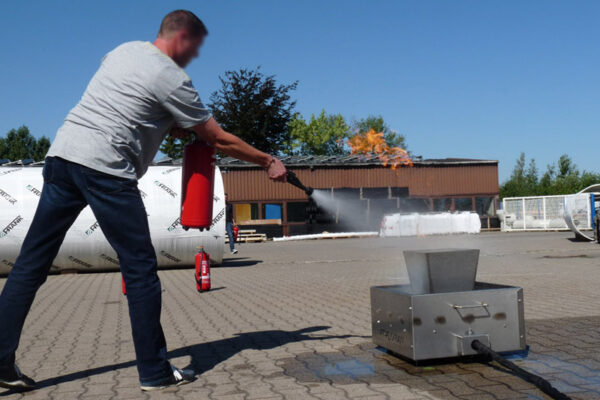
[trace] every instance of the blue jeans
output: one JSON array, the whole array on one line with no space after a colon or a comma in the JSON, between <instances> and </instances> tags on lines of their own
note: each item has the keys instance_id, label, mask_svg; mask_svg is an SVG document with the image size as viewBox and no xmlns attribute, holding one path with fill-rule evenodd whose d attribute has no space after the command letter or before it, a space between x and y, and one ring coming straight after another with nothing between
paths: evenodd
<instances>
[{"instance_id":1,"label":"blue jeans","mask_svg":"<svg viewBox=\"0 0 600 400\"><path fill-rule=\"evenodd\" d=\"M105 236L118 255L121 270L126 284L128 305L139 376L142 384L159 380L172 374L166 354L166 342L160 322L161 304L161 286L157 273L157 260L151 241L146 211L137 186L137 180L112 176L56 157L47 157L43 170L44 183L39 203L32 222L0 297L0 322L3 326L0 330L0 369L13 367L23 325L38 289L45 281L49 270L69 228L86 205L90 206Z\"/></svg>"},{"instance_id":2,"label":"blue jeans","mask_svg":"<svg viewBox=\"0 0 600 400\"><path fill-rule=\"evenodd\" d=\"M233 231L233 223L231 222L227 222L226 225L227 235L228 233L230 251L233 252L235 247L235 243Z\"/></svg>"}]
</instances>

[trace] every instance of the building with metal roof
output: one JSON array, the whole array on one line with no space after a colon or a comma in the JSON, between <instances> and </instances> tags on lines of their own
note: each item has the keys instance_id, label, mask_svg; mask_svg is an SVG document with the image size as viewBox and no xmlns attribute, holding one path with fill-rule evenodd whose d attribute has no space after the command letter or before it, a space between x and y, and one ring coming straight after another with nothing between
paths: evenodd
<instances>
[{"instance_id":1,"label":"building with metal roof","mask_svg":"<svg viewBox=\"0 0 600 400\"><path fill-rule=\"evenodd\" d=\"M497 227L497 221L495 217L499 191L498 178L498 161L460 158L432 159L413 158L413 166L403 166L393 169L374 156L356 155L338 156L287 156L280 158L288 169L292 170L305 185L329 192L335 208L324 209L307 197L305 193L293 186L269 181L261 167L229 157L219 159L218 164L223 174L224 185L230 201L234 203L237 221L246 224L266 220L277 221L277 226L254 226L258 230L274 235L289 235L328 231L356 230L357 226L366 229L377 229L384 214L404 212L474 211L480 214L483 228ZM339 217L345 213L344 208L352 209L353 221Z\"/></svg>"}]
</instances>

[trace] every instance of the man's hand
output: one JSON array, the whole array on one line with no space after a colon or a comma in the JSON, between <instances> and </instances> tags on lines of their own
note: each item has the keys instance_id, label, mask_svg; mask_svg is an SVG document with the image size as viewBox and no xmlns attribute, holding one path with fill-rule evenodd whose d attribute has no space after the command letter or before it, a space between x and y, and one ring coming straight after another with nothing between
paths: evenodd
<instances>
[{"instance_id":1,"label":"man's hand","mask_svg":"<svg viewBox=\"0 0 600 400\"><path fill-rule=\"evenodd\" d=\"M196 133L192 130L181 128L178 126L174 125L171 129L170 134L170 136L177 139L181 139L189 137L189 135L194 134Z\"/></svg>"},{"instance_id":2,"label":"man's hand","mask_svg":"<svg viewBox=\"0 0 600 400\"><path fill-rule=\"evenodd\" d=\"M268 175L271 180L278 182L287 182L287 172L285 167L281 161L275 157L271 157L271 159L266 170Z\"/></svg>"}]
</instances>

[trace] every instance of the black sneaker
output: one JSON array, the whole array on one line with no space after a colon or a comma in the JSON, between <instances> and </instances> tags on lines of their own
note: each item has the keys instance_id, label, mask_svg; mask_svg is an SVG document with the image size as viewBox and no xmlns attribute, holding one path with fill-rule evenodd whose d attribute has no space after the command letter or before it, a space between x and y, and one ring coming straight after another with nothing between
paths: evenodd
<instances>
[{"instance_id":1,"label":"black sneaker","mask_svg":"<svg viewBox=\"0 0 600 400\"><path fill-rule=\"evenodd\" d=\"M178 386L186 384L192 382L196 379L194 372L190 370L184 370L178 369L173 366L171 366L173 372L171 376L168 377L163 380L156 383L146 384L142 384L140 387L142 391L150 391L163 389L172 386Z\"/></svg>"},{"instance_id":2,"label":"black sneaker","mask_svg":"<svg viewBox=\"0 0 600 400\"><path fill-rule=\"evenodd\" d=\"M35 381L32 379L21 373L18 367L14 364L14 368L4 371L0 371L0 387L16 390L29 390L35 388Z\"/></svg>"}]
</instances>

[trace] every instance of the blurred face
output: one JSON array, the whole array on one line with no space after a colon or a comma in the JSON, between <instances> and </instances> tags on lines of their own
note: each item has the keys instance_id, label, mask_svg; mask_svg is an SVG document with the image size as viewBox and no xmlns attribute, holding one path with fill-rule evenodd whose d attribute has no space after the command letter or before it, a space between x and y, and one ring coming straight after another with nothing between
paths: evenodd
<instances>
[{"instance_id":1,"label":"blurred face","mask_svg":"<svg viewBox=\"0 0 600 400\"><path fill-rule=\"evenodd\" d=\"M225 197L225 201L228 201L228 196L226 193Z\"/></svg>"},{"instance_id":2,"label":"blurred face","mask_svg":"<svg viewBox=\"0 0 600 400\"><path fill-rule=\"evenodd\" d=\"M199 49L202 45L204 41L204 36L192 36L185 30L179 30L172 39L172 45L173 53L172 58L180 67L185 68L194 58L198 57Z\"/></svg>"}]
</instances>

